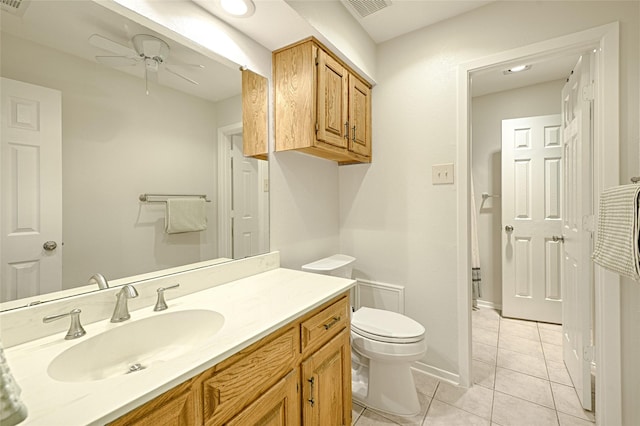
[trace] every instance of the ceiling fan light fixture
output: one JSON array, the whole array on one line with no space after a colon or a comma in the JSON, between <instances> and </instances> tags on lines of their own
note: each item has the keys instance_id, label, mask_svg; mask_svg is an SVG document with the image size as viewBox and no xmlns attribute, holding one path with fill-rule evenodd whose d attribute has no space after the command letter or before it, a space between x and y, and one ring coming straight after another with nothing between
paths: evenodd
<instances>
[{"instance_id":1,"label":"ceiling fan light fixture","mask_svg":"<svg viewBox=\"0 0 640 426\"><path fill-rule=\"evenodd\" d=\"M251 0L219 0L220 5L225 12L234 17L245 18L250 16L255 13L255 3Z\"/></svg>"},{"instance_id":2,"label":"ceiling fan light fixture","mask_svg":"<svg viewBox=\"0 0 640 426\"><path fill-rule=\"evenodd\" d=\"M132 42L137 53L143 58L150 58L161 62L165 61L168 56L170 50L168 44L164 41L154 36L143 34L139 34L132 37Z\"/></svg>"},{"instance_id":3,"label":"ceiling fan light fixture","mask_svg":"<svg viewBox=\"0 0 640 426\"><path fill-rule=\"evenodd\" d=\"M532 66L528 64L526 65L520 65L512 67L503 71L503 74L507 75L525 71L529 70Z\"/></svg>"}]
</instances>

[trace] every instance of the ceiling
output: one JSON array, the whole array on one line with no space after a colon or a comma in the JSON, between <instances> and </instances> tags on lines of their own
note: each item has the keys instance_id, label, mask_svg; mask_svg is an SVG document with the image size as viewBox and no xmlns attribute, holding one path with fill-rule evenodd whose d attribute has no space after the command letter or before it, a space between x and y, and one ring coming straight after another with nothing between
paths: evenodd
<instances>
[{"instance_id":1,"label":"ceiling","mask_svg":"<svg viewBox=\"0 0 640 426\"><path fill-rule=\"evenodd\" d=\"M256 13L248 19L232 18L215 9L217 3L207 0L193 0L201 5L206 1L209 10L220 18L265 46L268 50L273 50L313 34L314 28L288 4L295 2L305 2L319 8L328 6L328 2L339 3L349 12L376 44L470 11L492 2L480 1L391 0L391 5L362 18L348 2L359 0L256 0ZM79 1L31 1L23 19L2 11L2 30L92 61L99 55L112 54L90 45L87 40L91 34L99 34L120 44L131 47L131 37L136 34L143 33L165 38L144 27L91 2ZM240 90L240 73L170 40L166 40L171 49L167 63L174 70L201 83L195 86L176 76L162 71L157 74L158 82L188 93L214 101L237 95ZM473 97L567 77L577 60L577 55L537 59L529 71L504 76L503 69L517 64L508 64L473 74L472 89ZM144 66L139 64L134 67L117 68L144 79ZM182 64L204 64L204 69L178 65Z\"/></svg>"},{"instance_id":2,"label":"ceiling","mask_svg":"<svg viewBox=\"0 0 640 426\"><path fill-rule=\"evenodd\" d=\"M0 11L2 33L7 33L94 62L96 56L108 56L117 54L91 45L88 40L92 34L97 34L128 48L133 48L131 38L137 34L149 34L162 39L169 44L170 50L164 66L200 83L195 85L175 75L165 71L162 64L157 74L151 75L150 92L156 83L214 102L241 94L241 74L237 69L221 64L103 7L92 1L30 1L22 19L4 10ZM134 66L114 67L113 69L141 78L141 90L144 90L145 65L141 61Z\"/></svg>"},{"instance_id":3,"label":"ceiling","mask_svg":"<svg viewBox=\"0 0 640 426\"><path fill-rule=\"evenodd\" d=\"M376 45L416 30L463 14L493 2L481 0L451 0L443 1L421 0L390 0L390 5L362 18L349 2L382 2L386 0L254 0L256 7L255 14L249 18L236 18L226 15L214 0L192 0L204 8L269 49L274 50L309 36L316 31L306 19L295 11L312 8L335 8L336 3L342 5L360 25ZM529 71L504 76L503 70L509 66L515 66L520 64L511 64L484 70L473 75L472 96L479 96L555 80L566 78L577 61L578 55L555 56L551 58L537 59ZM304 3L304 8L297 8L295 3Z\"/></svg>"},{"instance_id":4,"label":"ceiling","mask_svg":"<svg viewBox=\"0 0 640 426\"><path fill-rule=\"evenodd\" d=\"M417 0L387 0L388 6L374 12L363 18L351 4L362 4L372 0L341 0L342 3L360 24L376 44L395 38L399 36L467 12L492 2L484 0L475 0L467 1L457 0L453 1ZM311 0L294 0L298 1L313 1ZM381 0L375 2L382 2Z\"/></svg>"}]
</instances>

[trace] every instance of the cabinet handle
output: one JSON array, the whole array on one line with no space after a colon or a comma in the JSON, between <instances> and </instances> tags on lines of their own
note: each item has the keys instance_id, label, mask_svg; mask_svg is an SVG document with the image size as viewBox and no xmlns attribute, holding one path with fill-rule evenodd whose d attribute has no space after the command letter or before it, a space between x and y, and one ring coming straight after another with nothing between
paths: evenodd
<instances>
[{"instance_id":1,"label":"cabinet handle","mask_svg":"<svg viewBox=\"0 0 640 426\"><path fill-rule=\"evenodd\" d=\"M356 126L354 125L352 130L353 130L352 138L353 142L356 142Z\"/></svg>"},{"instance_id":2,"label":"cabinet handle","mask_svg":"<svg viewBox=\"0 0 640 426\"><path fill-rule=\"evenodd\" d=\"M347 120L345 123L345 134L344 136L348 141L349 137L349 124Z\"/></svg>"},{"instance_id":3,"label":"cabinet handle","mask_svg":"<svg viewBox=\"0 0 640 426\"><path fill-rule=\"evenodd\" d=\"M340 316L336 317L332 317L334 318L329 322L325 324L324 325L325 330L327 330L339 322L341 318Z\"/></svg>"},{"instance_id":4,"label":"cabinet handle","mask_svg":"<svg viewBox=\"0 0 640 426\"><path fill-rule=\"evenodd\" d=\"M313 408L315 401L313 396L314 390L314 382L315 380L313 376L312 378L308 379L308 381L310 384L310 397L308 400L308 401Z\"/></svg>"}]
</instances>

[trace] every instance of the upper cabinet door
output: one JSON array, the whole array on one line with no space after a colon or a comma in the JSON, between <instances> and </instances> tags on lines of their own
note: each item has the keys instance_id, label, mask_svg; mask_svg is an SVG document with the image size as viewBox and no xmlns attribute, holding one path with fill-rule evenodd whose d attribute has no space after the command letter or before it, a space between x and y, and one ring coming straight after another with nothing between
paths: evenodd
<instances>
[{"instance_id":1,"label":"upper cabinet door","mask_svg":"<svg viewBox=\"0 0 640 426\"><path fill-rule=\"evenodd\" d=\"M353 152L367 157L371 157L371 89L356 77L349 75L349 116L350 120L349 139L348 149Z\"/></svg>"},{"instance_id":2,"label":"upper cabinet door","mask_svg":"<svg viewBox=\"0 0 640 426\"><path fill-rule=\"evenodd\" d=\"M246 69L242 71L242 102L243 124L243 152L245 156L258 158L264 160L268 160L268 82L266 78L251 71Z\"/></svg>"},{"instance_id":3,"label":"upper cabinet door","mask_svg":"<svg viewBox=\"0 0 640 426\"><path fill-rule=\"evenodd\" d=\"M318 48L318 78L317 101L317 139L338 147L347 148L348 144L348 88L349 76L347 70L338 62L322 50Z\"/></svg>"}]
</instances>

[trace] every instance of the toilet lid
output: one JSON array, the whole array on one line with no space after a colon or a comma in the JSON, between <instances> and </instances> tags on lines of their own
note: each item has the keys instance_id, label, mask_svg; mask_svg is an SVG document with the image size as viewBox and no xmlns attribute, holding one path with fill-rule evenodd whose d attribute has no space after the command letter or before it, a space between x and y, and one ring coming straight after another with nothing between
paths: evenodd
<instances>
[{"instance_id":1,"label":"toilet lid","mask_svg":"<svg viewBox=\"0 0 640 426\"><path fill-rule=\"evenodd\" d=\"M405 316L395 312L364 307L362 307L353 314L352 319L352 330L358 334L379 341L395 343L411 343L419 341L424 338L425 330L421 324L414 320Z\"/></svg>"}]
</instances>

